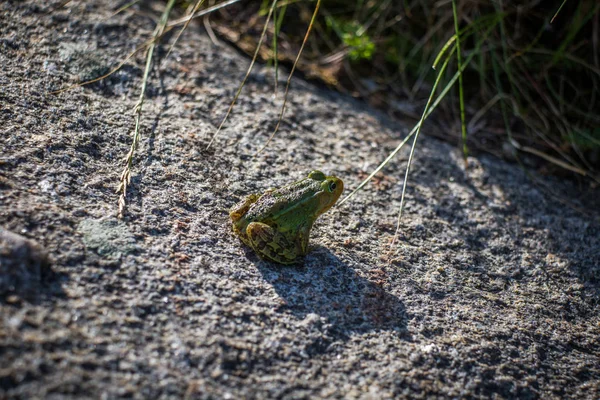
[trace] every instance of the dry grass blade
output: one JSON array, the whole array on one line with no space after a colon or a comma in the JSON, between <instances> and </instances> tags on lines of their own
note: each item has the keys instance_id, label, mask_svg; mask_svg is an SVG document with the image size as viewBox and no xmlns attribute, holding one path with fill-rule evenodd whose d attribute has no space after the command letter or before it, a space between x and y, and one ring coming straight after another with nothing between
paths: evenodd
<instances>
[{"instance_id":1,"label":"dry grass blade","mask_svg":"<svg viewBox=\"0 0 600 400\"><path fill-rule=\"evenodd\" d=\"M278 91L279 71L279 63L278 56L279 58L278 43L278 37L281 30L281 26L287 9L287 4L285 4L277 15L277 6L275 7L273 16L275 27L274 26L273 45L273 56L275 75L275 87L274 92L276 96ZM276 3L279 0L275 0Z\"/></svg>"},{"instance_id":2,"label":"dry grass blade","mask_svg":"<svg viewBox=\"0 0 600 400\"><path fill-rule=\"evenodd\" d=\"M228 109L217 130L211 139L209 143L206 148L208 149L212 144L215 140L219 134L223 126L230 114L244 86L253 68L259 53L259 51L266 36L267 29L276 4L276 0L274 0L270 9L262 32L254 54L252 60L244 78L239 87Z\"/></svg>"},{"instance_id":3,"label":"dry grass blade","mask_svg":"<svg viewBox=\"0 0 600 400\"><path fill-rule=\"evenodd\" d=\"M188 26L191 21L191 19L190 19L186 21L184 25L178 33L170 47L168 52L164 59L162 64L161 67L165 65L164 64L168 59L171 53L180 37ZM194 15L202 4L203 4L205 0L198 0L195 4L191 11L188 15Z\"/></svg>"},{"instance_id":4,"label":"dry grass blade","mask_svg":"<svg viewBox=\"0 0 600 400\"><path fill-rule=\"evenodd\" d=\"M134 0L124 5L118 9L106 19L109 19L116 16L117 15L133 6L141 1L142 0Z\"/></svg>"},{"instance_id":5,"label":"dry grass blade","mask_svg":"<svg viewBox=\"0 0 600 400\"><path fill-rule=\"evenodd\" d=\"M45 14L48 15L49 15L58 10L61 8L65 7L73 0L66 0L57 6L53 7L52 8L52 9Z\"/></svg>"},{"instance_id":6,"label":"dry grass blade","mask_svg":"<svg viewBox=\"0 0 600 400\"><path fill-rule=\"evenodd\" d=\"M567 53L562 55L563 58L567 60L577 64L587 69L600 77L600 68L596 67L582 59ZM554 57L555 53L551 51L543 49L529 49L528 53L545 55Z\"/></svg>"},{"instance_id":7,"label":"dry grass blade","mask_svg":"<svg viewBox=\"0 0 600 400\"><path fill-rule=\"evenodd\" d=\"M58 94L75 88L97 82L107 78L121 69L125 64L128 61L139 52L145 49L149 46L153 46L155 42L159 40L168 30L165 30L158 36L153 37L153 38L142 45L138 47L128 55L114 68L107 73L99 77L86 81L75 84L55 91L50 92L50 94Z\"/></svg>"},{"instance_id":8,"label":"dry grass blade","mask_svg":"<svg viewBox=\"0 0 600 400\"><path fill-rule=\"evenodd\" d=\"M242 0L231 0L218 4L196 13L182 18L168 23L167 27L179 26L178 25L184 24L192 19L197 18L203 16L220 9L241 1Z\"/></svg>"},{"instance_id":9,"label":"dry grass blade","mask_svg":"<svg viewBox=\"0 0 600 400\"><path fill-rule=\"evenodd\" d=\"M142 82L142 86L140 96L135 108L135 125L132 143L126 158L126 164L123 170L120 179L120 183L116 193L120 193L118 204L119 204L118 217L122 218L124 214L126 206L126 202L127 188L131 180L131 174L134 154L140 139L140 133L141 119L143 106L149 73L151 68L152 61L155 45L155 41L164 33L170 12L175 4L175 0L169 0L153 34L153 40L147 51L146 58L146 63Z\"/></svg>"},{"instance_id":10,"label":"dry grass blade","mask_svg":"<svg viewBox=\"0 0 600 400\"><path fill-rule=\"evenodd\" d=\"M293 74L295 70L307 41L311 31L317 15L321 4L321 0L317 0L317 3L314 10L311 20L300 49L295 60L287 80L284 95L284 99L277 124L273 132L267 141L262 148L258 150L254 156L258 155L266 148L273 138L279 129L281 124L287 103L288 94Z\"/></svg>"},{"instance_id":11,"label":"dry grass blade","mask_svg":"<svg viewBox=\"0 0 600 400\"><path fill-rule=\"evenodd\" d=\"M572 172L579 174L583 176L588 176L595 180L597 179L593 176L588 174L587 170L572 165L557 158L540 151L529 146L525 146L521 145L515 140L511 138L510 143L518 150L532 154L544 159L547 161Z\"/></svg>"},{"instance_id":12,"label":"dry grass blade","mask_svg":"<svg viewBox=\"0 0 600 400\"><path fill-rule=\"evenodd\" d=\"M338 202L336 207L340 207L348 200L352 197L359 191L378 173L390 162L408 141L414 134L420 125L420 123L415 126L396 148L392 151L384 161L378 165L372 173L365 179L349 194L339 202Z\"/></svg>"}]
</instances>

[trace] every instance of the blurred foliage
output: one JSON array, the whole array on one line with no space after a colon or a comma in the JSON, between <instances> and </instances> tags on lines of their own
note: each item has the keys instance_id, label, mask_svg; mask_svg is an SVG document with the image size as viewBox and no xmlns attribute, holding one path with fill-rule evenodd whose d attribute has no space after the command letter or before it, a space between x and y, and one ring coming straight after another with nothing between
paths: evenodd
<instances>
[{"instance_id":1,"label":"blurred foliage","mask_svg":"<svg viewBox=\"0 0 600 400\"><path fill-rule=\"evenodd\" d=\"M463 75L469 146L503 156L507 144L518 143L517 148L535 148L549 156L544 160L559 159L573 167L571 171L597 178L600 163L600 3L596 0L566 1L465 0L456 2L461 51L464 56L476 53ZM452 2L413 0L322 0L321 10L298 67L308 78L317 78L343 92L362 98L396 116L419 118L436 76L431 67L439 52L455 33ZM294 60L316 2L305 0L287 1L279 0L277 6L279 26L272 22L267 34L278 39L269 41L259 54L266 62L277 56L278 62L288 66ZM249 53L254 50L264 23L264 11L271 7L273 1L248 2L227 8L212 18L214 29ZM451 141L459 141L458 89L436 111L437 128L427 131ZM491 33L483 45L477 46L479 37L491 28ZM456 70L456 59L445 73L450 77Z\"/></svg>"},{"instance_id":2,"label":"blurred foliage","mask_svg":"<svg viewBox=\"0 0 600 400\"><path fill-rule=\"evenodd\" d=\"M346 22L336 21L336 18L327 15L326 19L327 27L333 29L337 36L347 48L349 59L353 61L366 60L371 60L375 49L375 45L370 38L365 32L363 26L354 21Z\"/></svg>"}]
</instances>

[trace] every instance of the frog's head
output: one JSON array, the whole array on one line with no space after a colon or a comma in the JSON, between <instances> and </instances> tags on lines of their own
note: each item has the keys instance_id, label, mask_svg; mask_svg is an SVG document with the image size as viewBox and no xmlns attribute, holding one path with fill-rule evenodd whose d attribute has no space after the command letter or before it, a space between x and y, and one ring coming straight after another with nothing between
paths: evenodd
<instances>
[{"instance_id":1,"label":"frog's head","mask_svg":"<svg viewBox=\"0 0 600 400\"><path fill-rule=\"evenodd\" d=\"M318 200L318 204L315 217L316 216L320 215L329 210L337 201L344 189L343 181L335 176L325 176L325 174L320 171L315 170L309 174L308 178L318 182L319 184L319 189L315 194L315 196Z\"/></svg>"}]
</instances>

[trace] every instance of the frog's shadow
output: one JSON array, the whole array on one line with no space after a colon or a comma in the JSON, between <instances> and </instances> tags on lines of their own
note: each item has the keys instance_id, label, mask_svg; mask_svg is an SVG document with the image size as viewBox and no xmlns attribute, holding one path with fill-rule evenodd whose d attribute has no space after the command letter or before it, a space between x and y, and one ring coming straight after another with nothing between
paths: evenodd
<instances>
[{"instance_id":1,"label":"frog's shadow","mask_svg":"<svg viewBox=\"0 0 600 400\"><path fill-rule=\"evenodd\" d=\"M254 262L265 280L270 283L283 301L278 311L291 313L300 319L304 319L308 314L317 314L326 319L338 333L348 337L350 334L379 329L392 330L408 336L406 325L407 315L403 302L397 297L385 291L382 287L361 276L352 268L325 247L318 246L313 248L302 264L290 266L282 266L256 259Z\"/></svg>"}]
</instances>

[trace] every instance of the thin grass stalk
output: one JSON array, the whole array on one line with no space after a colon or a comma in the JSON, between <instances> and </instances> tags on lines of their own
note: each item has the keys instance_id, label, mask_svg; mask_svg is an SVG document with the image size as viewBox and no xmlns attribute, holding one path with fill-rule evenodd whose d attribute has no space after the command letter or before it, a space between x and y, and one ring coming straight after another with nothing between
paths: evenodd
<instances>
[{"instance_id":1,"label":"thin grass stalk","mask_svg":"<svg viewBox=\"0 0 600 400\"><path fill-rule=\"evenodd\" d=\"M378 173L391 161L409 139L420 128L422 121L419 121L412 129L403 140L386 158L383 162L379 164L371 174L359 184L359 186L337 204L337 208L341 206L359 191ZM478 52L474 52L470 55L469 55L463 64L461 69L458 69L452 78L429 108L423 119L423 122L436 108L449 91L454 83L458 80L459 74L463 72L477 53ZM487 38L491 30L496 25L494 24L487 29L477 45L478 48ZM453 47L448 57L450 57L452 52L455 52ZM499 21L495 21L496 24Z\"/></svg>"},{"instance_id":2,"label":"thin grass stalk","mask_svg":"<svg viewBox=\"0 0 600 400\"><path fill-rule=\"evenodd\" d=\"M108 19L112 18L131 7L140 2L142 0L134 0L124 5L118 9L111 15L106 19Z\"/></svg>"},{"instance_id":3,"label":"thin grass stalk","mask_svg":"<svg viewBox=\"0 0 600 400\"><path fill-rule=\"evenodd\" d=\"M128 61L141 51L153 45L158 39L158 37L154 37L142 45L138 47L130 53L114 68L107 73L99 77L86 81L82 82L54 91L50 92L50 94L58 94L82 86L97 82L107 78L121 69L125 64Z\"/></svg>"},{"instance_id":4,"label":"thin grass stalk","mask_svg":"<svg viewBox=\"0 0 600 400\"><path fill-rule=\"evenodd\" d=\"M188 26L191 21L191 19L186 21L184 25L180 30L175 38L166 55L163 60L162 65L164 65L168 59L171 53L180 37ZM194 15L199 8L201 7L205 0L197 0L193 8L189 14L187 15Z\"/></svg>"},{"instance_id":5,"label":"thin grass stalk","mask_svg":"<svg viewBox=\"0 0 600 400\"><path fill-rule=\"evenodd\" d=\"M134 154L139 143L140 137L141 118L149 74L151 69L153 55L155 47L154 40L147 50L146 63L142 83L140 96L134 110L135 118L135 125L132 143L126 158L126 164L120 177L120 183L116 193L120 193L118 202L119 208L118 215L120 219L125 215L127 188L131 181L131 174ZM175 3L175 0L169 0L158 24L152 36L155 38L161 35L165 29L169 15Z\"/></svg>"},{"instance_id":6,"label":"thin grass stalk","mask_svg":"<svg viewBox=\"0 0 600 400\"><path fill-rule=\"evenodd\" d=\"M520 107L514 97L508 96L503 97L511 101L513 108L513 114L519 117L529 128L555 151L565 159L568 163L562 161L554 157L537 150L530 147L520 145L513 137L511 133L509 136L509 142L518 150L524 151L541 157L548 161L578 174L591 176L593 175L580 167L575 160L556 144L542 132L550 130L550 126L545 116L538 108L535 102L523 88L527 84L518 84L514 86L521 95L525 98L525 103L530 105L534 111L538 114L538 118L545 124L545 129L537 129L532 123L531 119L523 117L520 111ZM554 108L554 124L559 126L559 122L567 126L568 124L562 119L560 114L553 104L547 103L551 112ZM499 75L499 71L495 71L495 76L494 76L497 86L500 80ZM500 63L496 60L495 67L499 70L501 67ZM522 68L523 74L527 74L523 66L518 63L516 64ZM503 117L505 124L508 124L508 118ZM506 132L512 133L509 125ZM538 92L541 98L546 98L542 94ZM504 103L501 103L501 107L505 107ZM506 68L506 63L501 64ZM538 89L535 84L534 88Z\"/></svg>"},{"instance_id":7,"label":"thin grass stalk","mask_svg":"<svg viewBox=\"0 0 600 400\"><path fill-rule=\"evenodd\" d=\"M183 24L192 19L198 18L238 2L242 0L230 0L223 2L207 8L201 11L196 12L196 13L168 23L166 27L171 27Z\"/></svg>"},{"instance_id":8,"label":"thin grass stalk","mask_svg":"<svg viewBox=\"0 0 600 400\"><path fill-rule=\"evenodd\" d=\"M300 58L311 31L317 15L321 4L321 0L317 0L317 3L314 11L309 25L302 44L291 70L286 83L286 88L285 88L283 104L281 110L277 124L273 132L267 141L262 148L257 151L254 156L258 155L266 148L273 138L279 129L285 112L290 84L291 84L292 77Z\"/></svg>"},{"instance_id":9,"label":"thin grass stalk","mask_svg":"<svg viewBox=\"0 0 600 400\"><path fill-rule=\"evenodd\" d=\"M266 36L267 28L273 14L274 10L277 0L274 0L269 10L266 21L254 54L252 60L244 78L239 86L233 99L226 113L213 136L205 149L211 148L210 147L220 133L234 106L242 91L258 57L259 51Z\"/></svg>"},{"instance_id":10,"label":"thin grass stalk","mask_svg":"<svg viewBox=\"0 0 600 400\"><path fill-rule=\"evenodd\" d=\"M278 49L278 44L277 40L285 14L287 10L287 4L284 4L281 8L278 15L273 17L275 22L274 37L273 41L274 53L275 82L275 94L277 94L278 90L279 71L278 56L279 56Z\"/></svg>"},{"instance_id":11,"label":"thin grass stalk","mask_svg":"<svg viewBox=\"0 0 600 400\"><path fill-rule=\"evenodd\" d=\"M564 39L560 44L555 52L552 62L549 67L551 67L557 63L564 55L566 51L569 46L573 41L577 35L584 26L596 13L600 7L600 4L598 5L592 10L587 11L585 15L582 16L582 11L583 5L584 4L580 3L577 8L576 14L573 19L569 25L569 28Z\"/></svg>"},{"instance_id":12,"label":"thin grass stalk","mask_svg":"<svg viewBox=\"0 0 600 400\"><path fill-rule=\"evenodd\" d=\"M558 15L564 6L566 4L567 0L564 0L561 4L560 6L552 18L550 22L551 23L553 23L554 20Z\"/></svg>"},{"instance_id":13,"label":"thin grass stalk","mask_svg":"<svg viewBox=\"0 0 600 400\"><path fill-rule=\"evenodd\" d=\"M501 101L506 97L511 97L505 95L501 83L499 75L499 69L498 63L495 56L492 54L491 60L492 62L492 67L496 88L500 97L501 112L506 131L509 138L510 143L514 146L515 141L512 136L512 131L508 119L508 114L506 109L506 105L504 101Z\"/></svg>"},{"instance_id":14,"label":"thin grass stalk","mask_svg":"<svg viewBox=\"0 0 600 400\"><path fill-rule=\"evenodd\" d=\"M459 76L458 86L459 90L460 118L461 118L461 131L462 143L463 157L466 167L467 165L468 152L467 141L467 133L465 119L464 94L462 72ZM460 41L457 12L456 1L457 0L453 0L452 3L453 10L454 22L456 41L456 52L458 69L461 70L462 64L462 60L460 46Z\"/></svg>"},{"instance_id":15,"label":"thin grass stalk","mask_svg":"<svg viewBox=\"0 0 600 400\"><path fill-rule=\"evenodd\" d=\"M169 22L159 35L154 36L144 44L138 47L124 58L117 66L107 73L99 77L73 85L54 91L50 92L50 94L57 94L82 86L97 82L107 78L121 69L125 64L128 61L139 52L147 48L155 43L159 40L175 26L185 24L192 19L198 17L203 16L240 1L242 0L230 0L206 9L184 18L173 22Z\"/></svg>"},{"instance_id":16,"label":"thin grass stalk","mask_svg":"<svg viewBox=\"0 0 600 400\"><path fill-rule=\"evenodd\" d=\"M73 0L66 0L57 6L50 8L52 9L45 14L48 15L49 15L58 10L62 8L67 6Z\"/></svg>"},{"instance_id":17,"label":"thin grass stalk","mask_svg":"<svg viewBox=\"0 0 600 400\"><path fill-rule=\"evenodd\" d=\"M399 213L398 215L396 229L390 247L393 247L397 238L400 227L401 219L404 206L405 195L410 168L413 158L417 140L423 123L425 119L437 88L451 58L451 53L444 62L437 76L429 96L414 136L407 164L403 183ZM459 81L462 74L461 68L458 70ZM457 38L457 45L459 41Z\"/></svg>"},{"instance_id":18,"label":"thin grass stalk","mask_svg":"<svg viewBox=\"0 0 600 400\"><path fill-rule=\"evenodd\" d=\"M507 37L504 22L504 17L499 22L501 37L502 51L503 59L505 66L505 71L511 88L510 93L512 94L516 92L514 85L514 81L510 64L508 62L508 49ZM500 0L498 3L494 2L494 5L498 13L504 15L503 2L504 1ZM510 137L512 138L512 132L509 132Z\"/></svg>"},{"instance_id":19,"label":"thin grass stalk","mask_svg":"<svg viewBox=\"0 0 600 400\"><path fill-rule=\"evenodd\" d=\"M274 86L274 92L276 96L278 89L278 48L277 39L279 31L278 24L277 3L278 0L274 0L273 21L274 19L274 31L272 43L273 51L274 81L275 79Z\"/></svg>"},{"instance_id":20,"label":"thin grass stalk","mask_svg":"<svg viewBox=\"0 0 600 400\"><path fill-rule=\"evenodd\" d=\"M452 46L456 41L456 37L457 39L458 31L456 34L450 37L439 52L434 61L432 67L435 70L438 64L442 57L451 45Z\"/></svg>"},{"instance_id":21,"label":"thin grass stalk","mask_svg":"<svg viewBox=\"0 0 600 400\"><path fill-rule=\"evenodd\" d=\"M600 69L582 59L567 53L563 55L563 58L579 65L589 70L600 77ZM544 49L529 49L528 53L545 55L550 56L554 56L555 53L552 51Z\"/></svg>"},{"instance_id":22,"label":"thin grass stalk","mask_svg":"<svg viewBox=\"0 0 600 400\"><path fill-rule=\"evenodd\" d=\"M487 90L486 76L485 72L486 64L485 54L481 52L481 53L478 54L478 66L479 68L478 72L479 80L480 96L481 98L485 98L488 91Z\"/></svg>"}]
</instances>

